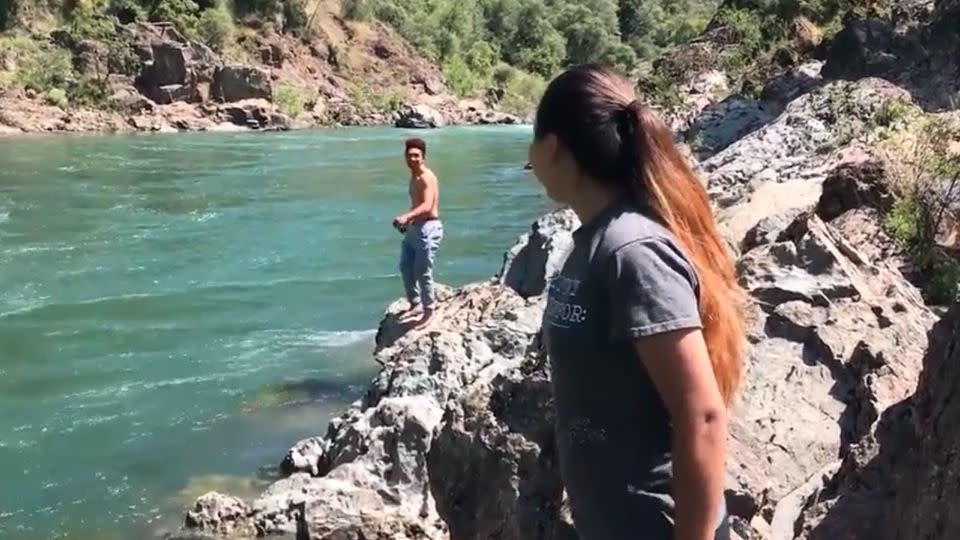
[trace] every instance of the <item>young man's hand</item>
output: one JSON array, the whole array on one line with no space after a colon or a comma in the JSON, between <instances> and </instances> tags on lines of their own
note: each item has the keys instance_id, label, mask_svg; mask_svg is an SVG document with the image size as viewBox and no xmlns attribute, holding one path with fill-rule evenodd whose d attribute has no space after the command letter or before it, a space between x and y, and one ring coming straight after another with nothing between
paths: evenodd
<instances>
[{"instance_id":1,"label":"young man's hand","mask_svg":"<svg viewBox=\"0 0 960 540\"><path fill-rule=\"evenodd\" d=\"M404 228L408 225L409 219L406 215L401 215L394 218L393 223L393 227L400 229Z\"/></svg>"}]
</instances>

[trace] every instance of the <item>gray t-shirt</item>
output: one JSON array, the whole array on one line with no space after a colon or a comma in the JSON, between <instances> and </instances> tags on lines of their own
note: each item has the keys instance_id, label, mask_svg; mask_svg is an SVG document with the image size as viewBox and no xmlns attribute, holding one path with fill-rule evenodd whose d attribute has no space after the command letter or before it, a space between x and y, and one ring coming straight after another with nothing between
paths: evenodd
<instances>
[{"instance_id":1,"label":"gray t-shirt","mask_svg":"<svg viewBox=\"0 0 960 540\"><path fill-rule=\"evenodd\" d=\"M634 203L622 199L573 233L574 247L559 274L550 283L544 319L544 335L550 359L557 423L556 427L560 468L570 501L578 534L582 540L672 539L673 500L671 494L671 427L666 409L633 346L631 339L683 328L700 328L698 278L670 231L642 213Z\"/></svg>"}]
</instances>

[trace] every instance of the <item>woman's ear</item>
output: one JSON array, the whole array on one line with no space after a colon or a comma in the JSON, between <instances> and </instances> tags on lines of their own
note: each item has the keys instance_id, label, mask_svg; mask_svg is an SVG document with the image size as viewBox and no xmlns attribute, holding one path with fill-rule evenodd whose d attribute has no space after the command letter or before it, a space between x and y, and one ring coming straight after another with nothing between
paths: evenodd
<instances>
[{"instance_id":1,"label":"woman's ear","mask_svg":"<svg viewBox=\"0 0 960 540\"><path fill-rule=\"evenodd\" d=\"M562 156L562 145L558 137L554 133L550 133L543 137L543 152L545 157L552 163L558 162Z\"/></svg>"}]
</instances>

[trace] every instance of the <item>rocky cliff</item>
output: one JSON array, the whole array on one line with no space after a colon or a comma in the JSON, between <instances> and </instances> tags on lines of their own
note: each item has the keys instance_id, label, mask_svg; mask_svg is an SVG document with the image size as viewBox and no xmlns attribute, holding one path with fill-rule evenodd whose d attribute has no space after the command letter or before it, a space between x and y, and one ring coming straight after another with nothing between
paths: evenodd
<instances>
[{"instance_id":1,"label":"rocky cliff","mask_svg":"<svg viewBox=\"0 0 960 540\"><path fill-rule=\"evenodd\" d=\"M146 131L284 130L300 127L344 125L396 125L404 127L434 127L451 124L518 123L519 118L493 110L480 100L461 101L446 87L442 73L385 24L347 21L340 14L339 2L315 2L304 31L296 35L277 25L248 21L230 47L218 53L198 40L185 37L173 24L126 21L103 14L90 15L83 21L50 30L48 24L0 38L0 134L91 131L119 132ZM39 73L48 68L60 73Z\"/></svg>"},{"instance_id":2,"label":"rocky cliff","mask_svg":"<svg viewBox=\"0 0 960 540\"><path fill-rule=\"evenodd\" d=\"M956 505L956 437L952 435L960 311L956 305L941 321L907 276L910 256L891 235L887 217L897 204L896 164L908 156L884 151L884 145L912 128L897 112L914 104L913 92L884 77L868 76L837 78L824 71L831 60L807 62L783 71L765 84L757 99L725 93L727 75L713 70L694 72L682 88L682 107L669 114L679 140L687 144L715 202L720 226L737 258L739 280L750 296L749 355L743 390L734 407L730 429L727 498L737 535L747 540L956 538L958 523L946 510ZM279 465L285 477L252 502L212 492L200 498L186 517L187 530L218 535L249 536L280 534L310 538L575 539L555 461L549 374L538 337L545 287L569 249L577 218L566 209L543 217L505 254L502 270L488 281L442 291L439 320L423 331L406 330L396 319L399 304L390 307L378 333L375 358L383 367L363 398L331 423L325 435L297 443ZM944 1L936 20L948 12Z\"/></svg>"}]
</instances>

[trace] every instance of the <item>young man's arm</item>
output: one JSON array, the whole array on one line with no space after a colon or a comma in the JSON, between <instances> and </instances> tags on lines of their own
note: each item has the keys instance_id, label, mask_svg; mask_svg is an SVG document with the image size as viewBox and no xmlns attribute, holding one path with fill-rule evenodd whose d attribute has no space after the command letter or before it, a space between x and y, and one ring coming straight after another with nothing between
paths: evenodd
<instances>
[{"instance_id":1,"label":"young man's arm","mask_svg":"<svg viewBox=\"0 0 960 540\"><path fill-rule=\"evenodd\" d=\"M435 176L431 172L427 172L417 179L415 194L417 201L416 205L409 211L398 218L401 224L405 224L413 220L429 214L431 210L437 183Z\"/></svg>"}]
</instances>

